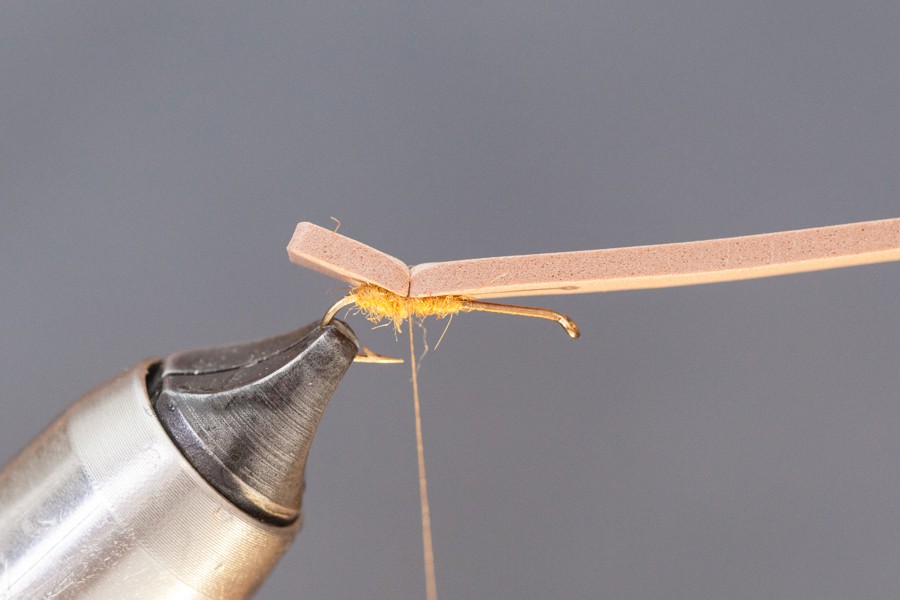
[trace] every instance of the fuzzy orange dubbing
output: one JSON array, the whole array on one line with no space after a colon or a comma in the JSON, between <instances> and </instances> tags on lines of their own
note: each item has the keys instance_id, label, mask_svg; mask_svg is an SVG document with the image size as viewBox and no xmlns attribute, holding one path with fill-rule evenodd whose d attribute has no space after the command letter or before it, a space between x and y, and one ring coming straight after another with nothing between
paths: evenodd
<instances>
[{"instance_id":1,"label":"fuzzy orange dubbing","mask_svg":"<svg viewBox=\"0 0 900 600\"><path fill-rule=\"evenodd\" d=\"M402 323L412 317L421 319L431 315L440 318L457 313L464 309L466 299L461 296L441 296L412 298L401 296L373 284L361 284L349 293L358 308L368 320L378 323L385 319L392 320L396 330L400 330Z\"/></svg>"}]
</instances>

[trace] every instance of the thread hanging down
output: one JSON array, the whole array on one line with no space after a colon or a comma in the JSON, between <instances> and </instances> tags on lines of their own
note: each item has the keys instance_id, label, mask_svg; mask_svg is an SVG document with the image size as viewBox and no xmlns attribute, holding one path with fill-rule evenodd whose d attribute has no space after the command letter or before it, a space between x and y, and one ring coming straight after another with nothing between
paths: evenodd
<instances>
[{"instance_id":1,"label":"thread hanging down","mask_svg":"<svg viewBox=\"0 0 900 600\"><path fill-rule=\"evenodd\" d=\"M413 331L413 318L411 314L408 318L409 328L409 338L416 436L420 495L424 568L427 600L437 600L434 554L433 550L430 511L427 494L427 484L425 470L421 415Z\"/></svg>"}]
</instances>

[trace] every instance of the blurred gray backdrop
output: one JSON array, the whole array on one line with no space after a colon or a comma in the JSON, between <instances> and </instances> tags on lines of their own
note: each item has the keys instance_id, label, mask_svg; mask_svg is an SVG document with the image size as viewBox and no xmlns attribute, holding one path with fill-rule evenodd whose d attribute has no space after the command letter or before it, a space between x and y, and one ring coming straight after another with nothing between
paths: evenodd
<instances>
[{"instance_id":1,"label":"blurred gray backdrop","mask_svg":"<svg viewBox=\"0 0 900 600\"><path fill-rule=\"evenodd\" d=\"M684 241L900 216L900 4L893 0L862 2L626 0L613 2L359 3L4 2L0 11L0 462L6 462L76 397L143 357L278 333L316 319L342 291L341 284L289 264L284 248L297 221L342 222L341 231L409 262ZM900 593L900 265L891 264L762 280L677 289L533 299L576 317L584 336L575 343L548 322L475 314L456 317L441 346L426 356L421 369L425 440L440 598L792 599L896 598ZM415 598L424 597L412 404L407 367L353 366L327 409L310 457L305 528L258 598ZM406 354L405 339L350 318L363 342L384 353ZM436 340L444 324L428 322L428 340Z\"/></svg>"}]
</instances>

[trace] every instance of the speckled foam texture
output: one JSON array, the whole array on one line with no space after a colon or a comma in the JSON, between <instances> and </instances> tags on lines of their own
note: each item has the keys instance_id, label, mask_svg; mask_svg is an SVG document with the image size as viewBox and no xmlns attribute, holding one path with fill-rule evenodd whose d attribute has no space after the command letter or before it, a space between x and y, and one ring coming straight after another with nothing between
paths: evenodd
<instances>
[{"instance_id":1,"label":"speckled foam texture","mask_svg":"<svg viewBox=\"0 0 900 600\"><path fill-rule=\"evenodd\" d=\"M349 283L355 286L364 283L373 283L401 296L407 296L409 289L409 267L398 259L364 244L330 230L308 222L299 222L287 247L288 254L292 262L329 276Z\"/></svg>"},{"instance_id":2,"label":"speckled foam texture","mask_svg":"<svg viewBox=\"0 0 900 600\"><path fill-rule=\"evenodd\" d=\"M459 295L475 298L598 292L698 284L737 280L900 260L900 218L891 219L774 233L693 242L557 253L473 259L417 265L409 269L402 262L368 246L312 224L300 223L288 248L292 261L351 283L372 283L398 294L413 297Z\"/></svg>"},{"instance_id":3,"label":"speckled foam texture","mask_svg":"<svg viewBox=\"0 0 900 600\"><path fill-rule=\"evenodd\" d=\"M698 284L778 275L896 260L900 260L900 219L885 220L792 231L704 241L560 253L487 258L417 265L411 269L410 297L451 294L482 298L513 296L598 292Z\"/></svg>"}]
</instances>

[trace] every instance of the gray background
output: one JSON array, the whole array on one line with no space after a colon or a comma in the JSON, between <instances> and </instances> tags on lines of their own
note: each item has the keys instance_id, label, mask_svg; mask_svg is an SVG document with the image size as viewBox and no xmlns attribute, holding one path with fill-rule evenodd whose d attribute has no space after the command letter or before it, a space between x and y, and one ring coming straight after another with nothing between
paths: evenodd
<instances>
[{"instance_id":1,"label":"gray background","mask_svg":"<svg viewBox=\"0 0 900 600\"><path fill-rule=\"evenodd\" d=\"M355 3L4 2L0 14L0 461L5 462L76 397L142 357L278 333L316 319L341 292L340 284L289 264L283 249L297 221L342 219L341 231L412 263L480 256L682 241L900 216L900 3L884 2L627 2ZM501 316L465 315L455 319L441 347L424 358L421 384L439 591L441 598L896 598L900 592L900 281L896 264L681 289L525 299L570 313L583 326L583 339L573 343L553 324ZM311 455L304 531L258 598L423 598L414 435L408 367L352 367L327 411ZM365 343L382 352L406 354L404 341L357 318L349 320ZM443 324L426 324L433 344Z\"/></svg>"}]
</instances>

